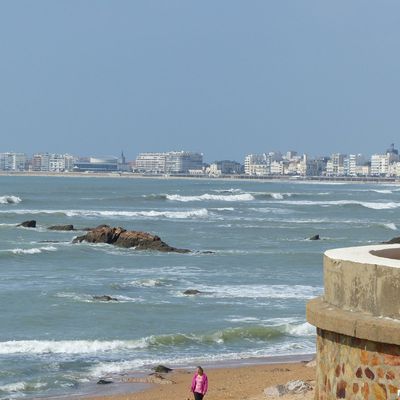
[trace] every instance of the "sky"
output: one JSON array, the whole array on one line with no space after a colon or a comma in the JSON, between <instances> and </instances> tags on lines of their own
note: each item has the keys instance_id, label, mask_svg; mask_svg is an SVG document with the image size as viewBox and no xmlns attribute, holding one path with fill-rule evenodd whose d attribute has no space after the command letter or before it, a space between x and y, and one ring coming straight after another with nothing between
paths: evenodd
<instances>
[{"instance_id":1,"label":"sky","mask_svg":"<svg viewBox=\"0 0 400 400\"><path fill-rule=\"evenodd\" d=\"M333 1L287 0L56 0L1 0L0 5L0 151L21 151L30 154L41 151L68 153L76 155L118 155L123 149L128 159L134 159L139 152L181 150L202 152L206 161L221 159L243 160L247 153L295 150L313 155L325 155L335 152L368 154L383 152L393 142L400 147L400 1L338 0Z\"/></svg>"}]
</instances>

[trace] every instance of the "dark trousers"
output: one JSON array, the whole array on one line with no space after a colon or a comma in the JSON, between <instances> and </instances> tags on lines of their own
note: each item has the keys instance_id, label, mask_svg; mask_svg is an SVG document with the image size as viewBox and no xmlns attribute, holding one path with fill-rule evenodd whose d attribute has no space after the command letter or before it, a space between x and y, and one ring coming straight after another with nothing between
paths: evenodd
<instances>
[{"instance_id":1,"label":"dark trousers","mask_svg":"<svg viewBox=\"0 0 400 400\"><path fill-rule=\"evenodd\" d=\"M194 392L194 399L197 400L202 400L204 396L203 394L196 392Z\"/></svg>"}]
</instances>

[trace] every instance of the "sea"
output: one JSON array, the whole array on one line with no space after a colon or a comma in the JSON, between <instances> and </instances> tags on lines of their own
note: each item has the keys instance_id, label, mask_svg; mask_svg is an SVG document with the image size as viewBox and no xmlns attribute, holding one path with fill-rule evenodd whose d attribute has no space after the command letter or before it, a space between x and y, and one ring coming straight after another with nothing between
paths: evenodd
<instances>
[{"instance_id":1,"label":"sea","mask_svg":"<svg viewBox=\"0 0 400 400\"><path fill-rule=\"evenodd\" d=\"M207 179L155 179L1 176L0 185L0 399L68 396L83 393L99 379L137 372L146 373L155 365L190 366L287 355L310 354L315 352L315 328L305 321L305 306L307 301L323 293L322 257L327 249L378 243L399 235L400 186L384 184L361 184L284 181L259 181ZM193 250L188 254L166 253L120 248L105 244L71 243L75 236L85 234L78 229L105 224L153 233L172 246ZM47 226L72 223L78 230L73 232L49 231ZM37 221L37 228L23 228L16 225L31 218ZM104 302L93 297L111 295L115 300ZM184 295L189 288L201 291L199 295ZM308 240L318 233L320 240Z\"/></svg>"}]
</instances>

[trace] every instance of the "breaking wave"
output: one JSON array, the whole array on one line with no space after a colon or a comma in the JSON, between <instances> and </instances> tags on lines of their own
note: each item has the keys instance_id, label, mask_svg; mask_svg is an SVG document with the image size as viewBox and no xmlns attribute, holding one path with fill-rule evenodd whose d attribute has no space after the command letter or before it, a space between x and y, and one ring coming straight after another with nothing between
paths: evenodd
<instances>
[{"instance_id":1,"label":"breaking wave","mask_svg":"<svg viewBox=\"0 0 400 400\"><path fill-rule=\"evenodd\" d=\"M203 218L208 216L208 210L204 208L200 209L196 209L183 211L160 211L156 210L142 211L127 211L117 210L113 211L93 210L16 210L10 211L10 213L21 214L51 214L72 217L86 217L90 218L97 217L111 218L118 217L142 217L147 218L162 217L174 219L199 218ZM0 213L9 213L5 211L0 211Z\"/></svg>"},{"instance_id":2,"label":"breaking wave","mask_svg":"<svg viewBox=\"0 0 400 400\"><path fill-rule=\"evenodd\" d=\"M166 195L166 199L172 201L184 202L203 201L221 201L234 202L247 201L251 201L255 199L253 195L249 193L235 194L224 195L220 194L219 195L206 193L206 194L195 196L190 196L176 195L178 194L172 195Z\"/></svg>"},{"instance_id":3,"label":"breaking wave","mask_svg":"<svg viewBox=\"0 0 400 400\"><path fill-rule=\"evenodd\" d=\"M0 342L0 355L13 354L29 354L33 355L48 354L92 354L108 352L121 352L138 349L164 347L178 347L190 345L225 344L233 343L244 340L259 341L263 341L267 342L272 339L284 336L310 336L315 334L315 329L307 323L301 324L287 324L272 326L258 325L239 327L231 327L202 334L187 333L189 334L180 333L161 335L154 335L135 340L64 340L58 341L36 340L32 340L10 341Z\"/></svg>"},{"instance_id":4,"label":"breaking wave","mask_svg":"<svg viewBox=\"0 0 400 400\"><path fill-rule=\"evenodd\" d=\"M286 285L223 285L219 286L199 286L199 290L204 293L202 295L207 297L222 298L262 298L285 299L310 299L322 294L324 288L301 285L292 285L294 286Z\"/></svg>"},{"instance_id":5,"label":"breaking wave","mask_svg":"<svg viewBox=\"0 0 400 400\"><path fill-rule=\"evenodd\" d=\"M39 254L45 251L46 252L57 251L57 248L53 246L45 246L43 247L34 248L26 249L18 248L14 249L4 250L6 252L11 252L11 253L16 255L29 254Z\"/></svg>"},{"instance_id":6,"label":"breaking wave","mask_svg":"<svg viewBox=\"0 0 400 400\"><path fill-rule=\"evenodd\" d=\"M280 204L293 205L316 206L328 207L333 206L361 206L366 208L378 210L389 209L395 209L400 207L400 203L394 202L368 202L348 200L326 201L319 201L297 200L299 201L293 200L295 201L281 201Z\"/></svg>"},{"instance_id":7,"label":"breaking wave","mask_svg":"<svg viewBox=\"0 0 400 400\"><path fill-rule=\"evenodd\" d=\"M6 195L4 196L0 196L0 204L17 204L21 202L22 200L21 198L16 196L10 195Z\"/></svg>"}]
</instances>

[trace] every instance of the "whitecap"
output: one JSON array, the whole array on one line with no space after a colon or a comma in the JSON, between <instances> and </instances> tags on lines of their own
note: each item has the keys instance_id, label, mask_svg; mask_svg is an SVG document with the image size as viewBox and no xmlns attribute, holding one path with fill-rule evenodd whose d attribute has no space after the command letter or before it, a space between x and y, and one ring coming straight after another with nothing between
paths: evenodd
<instances>
[{"instance_id":1,"label":"whitecap","mask_svg":"<svg viewBox=\"0 0 400 400\"><path fill-rule=\"evenodd\" d=\"M0 196L0 204L17 204L21 202L22 200L20 197L11 195L7 195L3 196Z\"/></svg>"},{"instance_id":2,"label":"whitecap","mask_svg":"<svg viewBox=\"0 0 400 400\"><path fill-rule=\"evenodd\" d=\"M378 210L390 209L394 209L400 207L400 203L390 202L367 202L351 200L324 201L299 200L295 201L280 201L279 204L293 205L316 206L316 205L325 207L334 206L359 205L368 208Z\"/></svg>"},{"instance_id":3,"label":"whitecap","mask_svg":"<svg viewBox=\"0 0 400 400\"><path fill-rule=\"evenodd\" d=\"M59 341L43 340L30 340L10 341L0 342L0 355L13 354L46 354L50 353L57 354L87 354L114 351L140 349L147 347L147 342L143 339L137 340L111 340L107 341L97 340L63 340Z\"/></svg>"},{"instance_id":4,"label":"whitecap","mask_svg":"<svg viewBox=\"0 0 400 400\"><path fill-rule=\"evenodd\" d=\"M220 195L210 194L206 193L206 194L195 196L185 196L174 194L176 195L168 195L166 196L168 200L182 202L205 201L221 201L234 202L247 201L251 201L255 199L253 195L249 193L238 194L226 195Z\"/></svg>"},{"instance_id":5,"label":"whitecap","mask_svg":"<svg viewBox=\"0 0 400 400\"><path fill-rule=\"evenodd\" d=\"M45 246L43 247L34 248L26 249L18 248L14 249L6 250L16 255L27 254L31 254L29 255L35 254L39 254L43 252L44 251L57 251L57 248L53 246Z\"/></svg>"}]
</instances>

